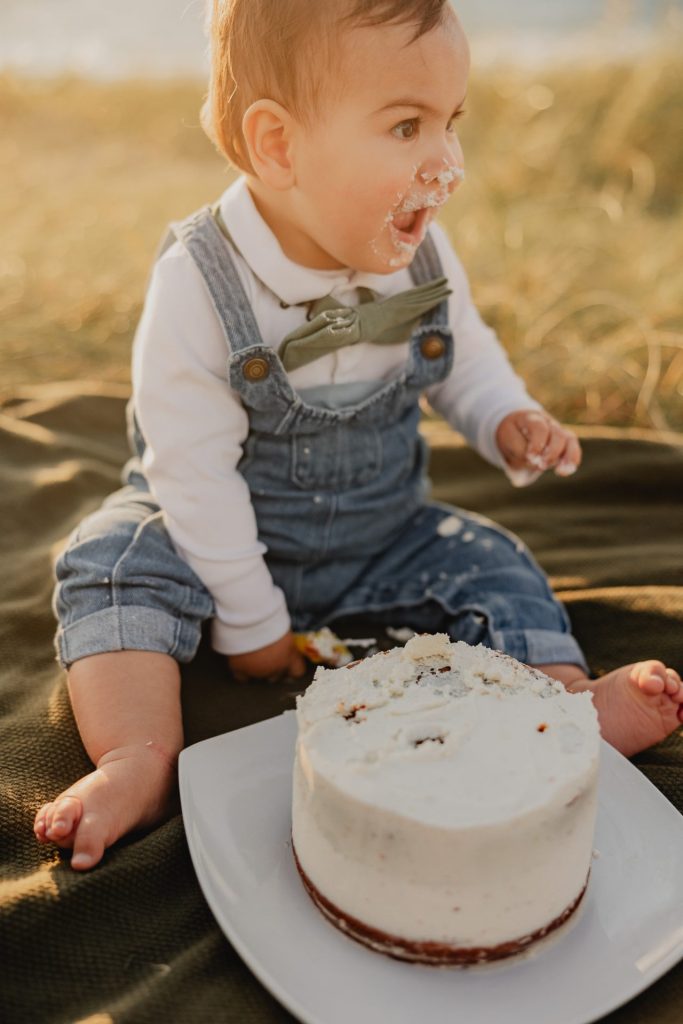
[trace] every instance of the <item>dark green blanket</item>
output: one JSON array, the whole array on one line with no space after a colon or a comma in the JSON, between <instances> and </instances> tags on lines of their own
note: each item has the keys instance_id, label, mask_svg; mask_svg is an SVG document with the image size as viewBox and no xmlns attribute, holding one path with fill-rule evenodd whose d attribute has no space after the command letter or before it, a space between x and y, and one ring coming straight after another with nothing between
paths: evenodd
<instances>
[{"instance_id":1,"label":"dark green blanket","mask_svg":"<svg viewBox=\"0 0 683 1024\"><path fill-rule=\"evenodd\" d=\"M71 717L63 677L52 656L51 559L76 521L117 485L125 450L123 391L78 385L46 387L19 395L0 411L0 498L3 528L0 555L0 855L2 859L0 914L0 1021L7 1024L143 1022L265 1024L294 1020L255 980L218 929L195 881L179 814L149 834L139 834L116 845L94 872L76 875L54 849L37 847L31 831L35 808L90 768ZM568 482L550 478L519 492L440 427L430 424L433 447L432 471L437 497L489 515L520 534L529 543L567 604L577 635L596 671L648 656L661 657L682 671L683 577L683 437L612 431L584 431L585 464L580 473ZM292 695L280 687L232 683L220 658L204 644L195 662L184 673L183 699L188 743L269 717L292 705ZM683 965L677 967L645 993L607 1018L611 1024L679 1024L683 1016ZM683 811L683 739L680 733L636 758L637 765Z\"/></svg>"}]
</instances>

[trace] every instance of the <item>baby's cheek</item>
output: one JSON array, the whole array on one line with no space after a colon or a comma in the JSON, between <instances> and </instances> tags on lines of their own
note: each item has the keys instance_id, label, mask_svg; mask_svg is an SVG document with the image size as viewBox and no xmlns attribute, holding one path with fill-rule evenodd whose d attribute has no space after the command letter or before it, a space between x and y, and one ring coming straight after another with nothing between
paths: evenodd
<instances>
[{"instance_id":1,"label":"baby's cheek","mask_svg":"<svg viewBox=\"0 0 683 1024\"><path fill-rule=\"evenodd\" d=\"M373 183L371 178L364 182L360 196L360 200L364 208L366 215L382 218L394 210L401 200L403 194L398 183L392 180L383 181L378 174Z\"/></svg>"},{"instance_id":2,"label":"baby's cheek","mask_svg":"<svg viewBox=\"0 0 683 1024\"><path fill-rule=\"evenodd\" d=\"M418 173L418 166L411 160L397 161L393 153L391 162L385 159L381 164L376 164L373 172L369 169L363 190L367 198L368 202L372 202L381 208L385 213L392 212L403 202L407 194L414 188Z\"/></svg>"},{"instance_id":3,"label":"baby's cheek","mask_svg":"<svg viewBox=\"0 0 683 1024\"><path fill-rule=\"evenodd\" d=\"M401 201L402 193L393 186L377 186L373 188L363 188L354 198L352 217L347 216L345 228L357 235L370 235L375 237L387 230L388 223Z\"/></svg>"}]
</instances>

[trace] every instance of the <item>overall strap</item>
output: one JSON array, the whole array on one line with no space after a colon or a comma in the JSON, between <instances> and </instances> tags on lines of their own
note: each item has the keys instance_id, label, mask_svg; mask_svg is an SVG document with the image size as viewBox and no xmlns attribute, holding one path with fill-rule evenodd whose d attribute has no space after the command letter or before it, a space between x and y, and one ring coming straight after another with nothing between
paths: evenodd
<instances>
[{"instance_id":1,"label":"overall strap","mask_svg":"<svg viewBox=\"0 0 683 1024\"><path fill-rule=\"evenodd\" d=\"M428 231L423 241L417 250L410 266L410 273L416 285L420 285L430 280L443 276L442 264L435 243ZM426 314L422 321L432 324L448 323L448 300L446 299Z\"/></svg>"},{"instance_id":2,"label":"overall strap","mask_svg":"<svg viewBox=\"0 0 683 1024\"><path fill-rule=\"evenodd\" d=\"M230 244L221 232L210 208L206 206L183 220L171 223L167 234L163 240L157 254L158 259L178 239L193 259L204 280L212 302L224 332L229 349L234 353L253 346L264 344L250 303L239 276L233 257Z\"/></svg>"}]
</instances>

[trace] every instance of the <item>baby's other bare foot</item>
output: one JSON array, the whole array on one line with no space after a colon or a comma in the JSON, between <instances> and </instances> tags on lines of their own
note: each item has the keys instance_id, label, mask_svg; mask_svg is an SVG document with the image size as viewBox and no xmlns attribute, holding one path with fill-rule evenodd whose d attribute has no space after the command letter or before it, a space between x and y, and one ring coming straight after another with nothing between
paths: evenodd
<instances>
[{"instance_id":1,"label":"baby's other bare foot","mask_svg":"<svg viewBox=\"0 0 683 1024\"><path fill-rule=\"evenodd\" d=\"M34 832L38 841L72 849L71 866L79 871L89 869L100 861L105 849L126 833L136 828L147 827L162 819L175 783L175 760L153 743L113 749L100 758L96 770L82 778L52 801L43 805L35 815Z\"/></svg>"},{"instance_id":2,"label":"baby's other bare foot","mask_svg":"<svg viewBox=\"0 0 683 1024\"><path fill-rule=\"evenodd\" d=\"M592 692L603 738L623 754L629 757L664 739L683 722L683 685L678 673L656 660L649 660L621 667L595 680L583 679L567 687L574 692L588 690Z\"/></svg>"}]
</instances>

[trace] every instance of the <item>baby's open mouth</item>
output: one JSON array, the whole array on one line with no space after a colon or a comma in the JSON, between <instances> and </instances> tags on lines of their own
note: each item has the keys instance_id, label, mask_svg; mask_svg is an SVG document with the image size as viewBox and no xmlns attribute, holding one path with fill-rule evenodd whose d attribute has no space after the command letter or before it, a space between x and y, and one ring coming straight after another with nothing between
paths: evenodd
<instances>
[{"instance_id":1,"label":"baby's open mouth","mask_svg":"<svg viewBox=\"0 0 683 1024\"><path fill-rule=\"evenodd\" d=\"M400 210L392 216L390 223L395 230L398 240L413 245L419 245L424 236L431 211L425 207L414 210Z\"/></svg>"}]
</instances>

